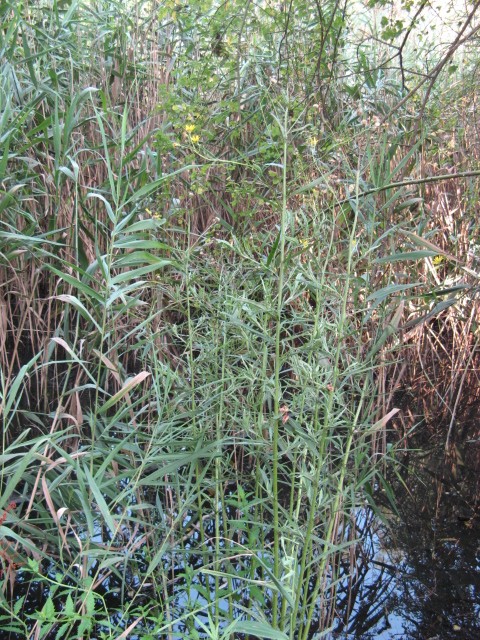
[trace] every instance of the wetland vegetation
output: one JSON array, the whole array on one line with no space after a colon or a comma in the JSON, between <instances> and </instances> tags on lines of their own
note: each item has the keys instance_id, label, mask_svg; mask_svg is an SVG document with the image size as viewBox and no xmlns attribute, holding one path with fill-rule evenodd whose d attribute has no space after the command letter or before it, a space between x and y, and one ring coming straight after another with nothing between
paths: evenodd
<instances>
[{"instance_id":1,"label":"wetland vegetation","mask_svg":"<svg viewBox=\"0 0 480 640\"><path fill-rule=\"evenodd\" d=\"M3 639L215 639L426 638L472 638L478 633L479 584L471 577L478 563L479 377L479 217L478 2L435 7L429 0L293 2L234 0L0 0L0 416L2 423L0 486L0 626ZM405 624L396 636L387 636L393 591L377 574L395 576L395 557L399 572L421 567L403 596ZM406 540L416 520L412 513L437 526L434 542L425 534L401 556L387 557L386 539ZM436 559L455 571L455 589L467 608L454 610L437 586ZM437 602L429 618L407 606L426 593Z\"/></svg>"}]
</instances>

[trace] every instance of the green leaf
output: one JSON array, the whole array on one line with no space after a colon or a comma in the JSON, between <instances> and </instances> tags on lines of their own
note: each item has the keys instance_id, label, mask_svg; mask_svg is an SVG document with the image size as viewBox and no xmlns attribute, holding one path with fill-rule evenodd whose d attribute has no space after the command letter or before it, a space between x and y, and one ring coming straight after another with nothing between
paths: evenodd
<instances>
[{"instance_id":1,"label":"green leaf","mask_svg":"<svg viewBox=\"0 0 480 640\"><path fill-rule=\"evenodd\" d=\"M97 330L102 334L102 329L90 313L79 299L72 295L64 294L59 295L54 297L61 301L71 305L77 310L82 317L94 325Z\"/></svg>"},{"instance_id":2,"label":"green leaf","mask_svg":"<svg viewBox=\"0 0 480 640\"><path fill-rule=\"evenodd\" d=\"M93 494L98 507L103 517L106 524L114 536L117 530L114 520L109 510L108 506L102 493L94 478L91 474L88 466L84 464L83 467L86 478L88 482L88 485Z\"/></svg>"},{"instance_id":3,"label":"green leaf","mask_svg":"<svg viewBox=\"0 0 480 640\"><path fill-rule=\"evenodd\" d=\"M416 282L411 284L393 284L373 292L373 293L368 296L367 301L374 301L379 302L390 296L395 293L401 292L421 286L424 284L420 282Z\"/></svg>"},{"instance_id":4,"label":"green leaf","mask_svg":"<svg viewBox=\"0 0 480 640\"><path fill-rule=\"evenodd\" d=\"M111 282L113 285L118 284L122 282L126 282L153 272L165 266L172 265L174 261L165 259L160 259L157 263L138 268L133 270L122 273L114 277Z\"/></svg>"},{"instance_id":5,"label":"green leaf","mask_svg":"<svg viewBox=\"0 0 480 640\"><path fill-rule=\"evenodd\" d=\"M18 404L22 393L21 388L29 370L32 367L42 354L40 352L27 363L21 367L9 388L6 396L0 404L0 417L3 413L9 420L14 409Z\"/></svg>"},{"instance_id":6,"label":"green leaf","mask_svg":"<svg viewBox=\"0 0 480 640\"><path fill-rule=\"evenodd\" d=\"M98 382L89 370L85 363L77 355L64 339L59 337L53 337L51 342L59 345L65 349L65 350L72 358L83 370L95 387L97 386Z\"/></svg>"},{"instance_id":7,"label":"green leaf","mask_svg":"<svg viewBox=\"0 0 480 640\"><path fill-rule=\"evenodd\" d=\"M72 623L68 622L60 626L55 637L55 640L61 640L65 638L68 631L70 630L71 624Z\"/></svg>"},{"instance_id":8,"label":"green leaf","mask_svg":"<svg viewBox=\"0 0 480 640\"><path fill-rule=\"evenodd\" d=\"M83 600L86 610L88 616L93 616L95 612L95 598L94 594L92 590L89 590L85 595L83 599Z\"/></svg>"},{"instance_id":9,"label":"green leaf","mask_svg":"<svg viewBox=\"0 0 480 640\"><path fill-rule=\"evenodd\" d=\"M104 298L96 291L84 282L72 276L61 271L50 265L48 265L49 270L51 271L63 280L72 286L80 292L87 297L90 297L94 299L98 302L103 303ZM90 277L90 274L86 274Z\"/></svg>"},{"instance_id":10,"label":"green leaf","mask_svg":"<svg viewBox=\"0 0 480 640\"><path fill-rule=\"evenodd\" d=\"M425 247L433 252L433 255L441 255L445 257L454 262L459 262L456 257L448 253L433 243L426 239L411 232L403 230L400 230L397 232L409 238L411 241L419 246Z\"/></svg>"},{"instance_id":11,"label":"green leaf","mask_svg":"<svg viewBox=\"0 0 480 640\"><path fill-rule=\"evenodd\" d=\"M30 571L31 571L36 574L40 573L39 572L39 562L36 560L31 558L27 558L27 565Z\"/></svg>"},{"instance_id":12,"label":"green leaf","mask_svg":"<svg viewBox=\"0 0 480 640\"><path fill-rule=\"evenodd\" d=\"M289 637L284 633L274 628L266 622L246 621L240 621L235 626L235 630L237 633L241 633L267 639L276 640L289 640Z\"/></svg>"},{"instance_id":13,"label":"green leaf","mask_svg":"<svg viewBox=\"0 0 480 640\"><path fill-rule=\"evenodd\" d=\"M32 60L31 52L29 47L28 40L26 32L22 29L22 41L24 52L24 58L27 64L28 69L30 77L35 87L38 88L38 82L36 76L35 71Z\"/></svg>"},{"instance_id":14,"label":"green leaf","mask_svg":"<svg viewBox=\"0 0 480 640\"><path fill-rule=\"evenodd\" d=\"M399 253L381 257L374 260L374 263L379 264L398 262L412 260L417 260L438 255L438 251L424 250L418 250L420 251L407 252Z\"/></svg>"},{"instance_id":15,"label":"green leaf","mask_svg":"<svg viewBox=\"0 0 480 640\"><path fill-rule=\"evenodd\" d=\"M269 267L276 253L279 243L281 236L281 231L279 231L270 251L267 258L266 265L268 267Z\"/></svg>"},{"instance_id":16,"label":"green leaf","mask_svg":"<svg viewBox=\"0 0 480 640\"><path fill-rule=\"evenodd\" d=\"M161 188L161 187L165 181L177 175L190 170L198 168L198 165L188 165L184 167L162 177L153 182L142 187L133 194L125 204L128 205L141 199Z\"/></svg>"},{"instance_id":17,"label":"green leaf","mask_svg":"<svg viewBox=\"0 0 480 640\"><path fill-rule=\"evenodd\" d=\"M116 222L116 217L117 217L114 212L111 205L105 197L100 194L96 193L91 193L87 194L86 199L91 198L95 198L100 200L104 203L107 213L108 217L114 225Z\"/></svg>"},{"instance_id":18,"label":"green leaf","mask_svg":"<svg viewBox=\"0 0 480 640\"><path fill-rule=\"evenodd\" d=\"M144 266L148 264L157 264L160 259L159 257L147 251L133 251L115 260L112 266L112 269L118 269L126 267L137 266L141 265Z\"/></svg>"},{"instance_id":19,"label":"green leaf","mask_svg":"<svg viewBox=\"0 0 480 640\"><path fill-rule=\"evenodd\" d=\"M75 614L75 608L73 600L70 594L68 594L68 595L65 602L64 610L64 614L69 617L73 617Z\"/></svg>"},{"instance_id":20,"label":"green leaf","mask_svg":"<svg viewBox=\"0 0 480 640\"><path fill-rule=\"evenodd\" d=\"M77 636L78 638L82 638L84 634L85 634L90 631L93 625L93 619L90 617L84 617L81 622L78 628L77 632Z\"/></svg>"},{"instance_id":21,"label":"green leaf","mask_svg":"<svg viewBox=\"0 0 480 640\"><path fill-rule=\"evenodd\" d=\"M40 617L45 620L50 621L54 619L55 615L55 607L53 601L51 597L48 597L40 613Z\"/></svg>"},{"instance_id":22,"label":"green leaf","mask_svg":"<svg viewBox=\"0 0 480 640\"><path fill-rule=\"evenodd\" d=\"M253 584L252 583L249 587L250 597L257 603L261 606L265 606L265 596L264 591L257 586Z\"/></svg>"},{"instance_id":23,"label":"green leaf","mask_svg":"<svg viewBox=\"0 0 480 640\"><path fill-rule=\"evenodd\" d=\"M116 249L162 249L170 250L170 247L164 243L159 241L153 240L130 238L123 238L116 241L114 245Z\"/></svg>"},{"instance_id":24,"label":"green leaf","mask_svg":"<svg viewBox=\"0 0 480 640\"><path fill-rule=\"evenodd\" d=\"M154 218L149 218L149 219L138 221L135 223L124 229L123 228L123 220L117 227L117 232L120 231L125 234L135 233L141 231L150 231L154 232L157 231L158 227L164 224L167 220L158 220Z\"/></svg>"},{"instance_id":25,"label":"green leaf","mask_svg":"<svg viewBox=\"0 0 480 640\"><path fill-rule=\"evenodd\" d=\"M320 185L324 186L328 184L328 178L333 172L333 170L327 173L326 173L307 184L293 191L293 195L304 193L312 190Z\"/></svg>"},{"instance_id":26,"label":"green leaf","mask_svg":"<svg viewBox=\"0 0 480 640\"><path fill-rule=\"evenodd\" d=\"M20 459L16 468L13 474L9 479L7 485L2 488L0 499L0 509L3 509L5 505L12 500L12 494L24 476L25 471L29 464L37 463L36 459L35 450L41 443L36 443L31 446L28 452ZM8 470L3 467L3 477L5 477Z\"/></svg>"},{"instance_id":27,"label":"green leaf","mask_svg":"<svg viewBox=\"0 0 480 640\"><path fill-rule=\"evenodd\" d=\"M165 556L169 549L169 545L167 545L165 540L158 549L150 562L146 571L145 576L146 577L150 576L155 570Z\"/></svg>"},{"instance_id":28,"label":"green leaf","mask_svg":"<svg viewBox=\"0 0 480 640\"><path fill-rule=\"evenodd\" d=\"M24 601L26 596L24 595L23 595L16 601L14 607L14 611L15 615L18 615L23 606Z\"/></svg>"},{"instance_id":29,"label":"green leaf","mask_svg":"<svg viewBox=\"0 0 480 640\"><path fill-rule=\"evenodd\" d=\"M138 289L144 287L148 282L144 280L138 280L126 286L117 288L109 297L105 304L106 309L110 308L114 302L121 298L122 302L122 313L133 306L139 306L147 304L141 300L129 296L129 294Z\"/></svg>"}]
</instances>

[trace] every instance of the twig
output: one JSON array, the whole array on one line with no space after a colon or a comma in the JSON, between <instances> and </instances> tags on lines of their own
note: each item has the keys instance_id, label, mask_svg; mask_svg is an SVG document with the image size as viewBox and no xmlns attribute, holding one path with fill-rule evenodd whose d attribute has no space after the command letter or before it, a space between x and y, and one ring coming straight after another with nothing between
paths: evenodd
<instances>
[{"instance_id":1,"label":"twig","mask_svg":"<svg viewBox=\"0 0 480 640\"><path fill-rule=\"evenodd\" d=\"M411 180L389 183L389 184L367 190L335 202L334 206L342 205L354 199L365 197L372 194L380 193L389 189L395 188L406 187L413 185L427 184L429 183L453 179L455 179L480 176L480 170L473 170L451 174L444 174L437 176L433 176Z\"/></svg>"}]
</instances>

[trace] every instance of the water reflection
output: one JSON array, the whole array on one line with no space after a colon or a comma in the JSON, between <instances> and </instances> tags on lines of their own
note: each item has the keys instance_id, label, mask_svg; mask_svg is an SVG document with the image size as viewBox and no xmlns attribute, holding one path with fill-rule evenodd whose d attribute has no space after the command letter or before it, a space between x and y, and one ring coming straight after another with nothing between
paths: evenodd
<instances>
[{"instance_id":1,"label":"water reflection","mask_svg":"<svg viewBox=\"0 0 480 640\"><path fill-rule=\"evenodd\" d=\"M331 640L469 640L480 636L480 582L478 477L473 468L454 468L434 455L410 460L405 466L403 481L395 484L399 513L394 516L388 512L389 528L368 509L357 512L345 531L347 538L359 541L337 557L330 568L338 586L318 606L310 637ZM122 575L113 572L95 588L99 609L103 608L110 617L96 625L91 637L102 637L111 623L125 630L135 619L123 616L126 602L138 609L145 606L149 613L127 637L131 640L146 637L159 639L189 637L194 632L199 639L207 637L198 622L208 625L208 614L218 599L218 609L228 619L256 609L267 615L271 612L271 592L253 587L252 580L266 580L265 566L270 557L268 553L246 554L239 551L251 545L251 532L236 528L236 507L228 504L222 507L226 525L220 545L225 558L223 569L235 578L217 579L205 570L212 557L216 532L214 518L202 521L202 534L193 514L187 513L182 522L183 542L180 548L167 547L157 567L163 577L163 585L143 579L152 557L147 545L135 544ZM34 579L20 570L15 587L14 601L24 598L22 609L24 616L40 611L51 592L45 582ZM162 633L153 619L163 617L166 603L174 614L195 610L197 621L192 616L179 621L168 633ZM43 568L44 575L54 580L57 567L46 563ZM62 609L65 590L54 595L56 612ZM108 542L108 532L100 528L96 534L98 544ZM90 575L98 577L98 561L90 561ZM9 640L19 640L25 636L13 633L1 636ZM76 579L63 576L63 585L76 585ZM137 542L145 538L142 529L136 530ZM325 626L330 629L325 635L318 632ZM307 591L313 590L313 584L304 586Z\"/></svg>"},{"instance_id":2,"label":"water reflection","mask_svg":"<svg viewBox=\"0 0 480 640\"><path fill-rule=\"evenodd\" d=\"M480 636L480 542L478 476L476 469L445 462L444 457L433 453L429 456L410 460L404 478L405 484L396 483L395 492L398 500L399 516L394 519L394 526L388 529L377 521L370 526L363 540L364 554L370 557L362 567L363 571L357 583L353 585L352 597L355 601L347 621L340 621L332 638L358 638L362 640L471 640Z\"/></svg>"}]
</instances>

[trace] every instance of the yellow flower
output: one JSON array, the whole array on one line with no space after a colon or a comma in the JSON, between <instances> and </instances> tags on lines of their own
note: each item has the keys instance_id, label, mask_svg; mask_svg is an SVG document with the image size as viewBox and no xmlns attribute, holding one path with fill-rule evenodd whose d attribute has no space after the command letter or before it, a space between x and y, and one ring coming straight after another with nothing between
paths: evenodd
<instances>
[{"instance_id":1,"label":"yellow flower","mask_svg":"<svg viewBox=\"0 0 480 640\"><path fill-rule=\"evenodd\" d=\"M196 144L197 143L200 141L200 136L198 135L192 135L190 139L192 143Z\"/></svg>"},{"instance_id":2,"label":"yellow flower","mask_svg":"<svg viewBox=\"0 0 480 640\"><path fill-rule=\"evenodd\" d=\"M161 214L157 212L152 212L150 209L146 208L145 211L154 219L158 220L162 220L163 218Z\"/></svg>"},{"instance_id":3,"label":"yellow flower","mask_svg":"<svg viewBox=\"0 0 480 640\"><path fill-rule=\"evenodd\" d=\"M444 258L445 257L441 255L437 255L432 259L432 263L436 266L437 266L443 262Z\"/></svg>"},{"instance_id":4,"label":"yellow flower","mask_svg":"<svg viewBox=\"0 0 480 640\"><path fill-rule=\"evenodd\" d=\"M318 143L318 138L315 136L313 136L309 138L308 142L309 146L314 147L316 147Z\"/></svg>"},{"instance_id":5,"label":"yellow flower","mask_svg":"<svg viewBox=\"0 0 480 640\"><path fill-rule=\"evenodd\" d=\"M187 124L185 127L185 131L188 133L192 133L194 131L195 127L195 125L193 124Z\"/></svg>"}]
</instances>

